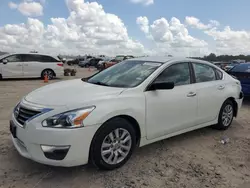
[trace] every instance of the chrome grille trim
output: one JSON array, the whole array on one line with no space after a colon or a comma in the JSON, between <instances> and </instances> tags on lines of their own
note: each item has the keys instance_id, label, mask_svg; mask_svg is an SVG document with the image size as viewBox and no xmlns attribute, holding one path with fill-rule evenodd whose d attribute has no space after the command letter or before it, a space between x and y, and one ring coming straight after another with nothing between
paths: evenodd
<instances>
[{"instance_id":1,"label":"chrome grille trim","mask_svg":"<svg viewBox=\"0 0 250 188\"><path fill-rule=\"evenodd\" d=\"M26 121L27 121L33 117L41 113L41 111L30 109L27 108L21 105L20 105L18 114L16 118L16 120L17 120L19 124L24 125Z\"/></svg>"}]
</instances>

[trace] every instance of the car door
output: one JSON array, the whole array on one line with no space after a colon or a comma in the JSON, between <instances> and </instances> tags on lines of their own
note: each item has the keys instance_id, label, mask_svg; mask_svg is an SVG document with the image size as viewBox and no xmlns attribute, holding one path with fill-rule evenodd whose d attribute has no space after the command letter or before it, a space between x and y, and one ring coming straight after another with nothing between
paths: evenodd
<instances>
[{"instance_id":1,"label":"car door","mask_svg":"<svg viewBox=\"0 0 250 188\"><path fill-rule=\"evenodd\" d=\"M24 60L23 67L24 76L27 77L40 77L42 72L44 69L42 56L41 55L33 54L26 54L22 56Z\"/></svg>"},{"instance_id":2,"label":"car door","mask_svg":"<svg viewBox=\"0 0 250 188\"><path fill-rule=\"evenodd\" d=\"M207 64L199 63L192 63L196 82L194 85L196 90L198 102L198 124L202 124L205 123L210 122L216 119L218 115L223 102L224 102L225 98L225 89L226 85L224 82L223 77L223 73L218 69Z\"/></svg>"},{"instance_id":3,"label":"car door","mask_svg":"<svg viewBox=\"0 0 250 188\"><path fill-rule=\"evenodd\" d=\"M180 130L188 128L196 124L197 112L197 98L195 88L193 84L192 85L192 80L190 68L190 64L187 62L182 63L177 63L170 66L165 69L153 82L175 82L175 87L170 90L161 90L147 91L145 92L146 104L146 117L147 139L152 139L172 133L176 132Z\"/></svg>"},{"instance_id":4,"label":"car door","mask_svg":"<svg viewBox=\"0 0 250 188\"><path fill-rule=\"evenodd\" d=\"M11 55L7 57L4 58L0 63L2 67L2 77L5 78L15 78L22 77L23 75L23 64L21 55L17 54L13 55Z\"/></svg>"}]
</instances>

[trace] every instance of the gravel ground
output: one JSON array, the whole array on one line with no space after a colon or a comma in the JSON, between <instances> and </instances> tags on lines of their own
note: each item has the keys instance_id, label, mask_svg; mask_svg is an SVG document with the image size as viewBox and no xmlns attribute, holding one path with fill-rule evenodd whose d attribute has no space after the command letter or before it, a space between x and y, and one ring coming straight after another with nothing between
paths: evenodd
<instances>
[{"instance_id":1,"label":"gravel ground","mask_svg":"<svg viewBox=\"0 0 250 188\"><path fill-rule=\"evenodd\" d=\"M106 187L115 188L140 187L145 188L154 187L158 188L163 187L172 188L201 188L205 187L220 188L228 188L235 187L250 188L250 126L250 100L245 100L243 106L237 119L233 121L232 127L226 131L217 131L210 128L206 128L181 135L140 148L136 151L128 163L121 168L113 171L100 171L90 166L84 166L69 168L62 168L46 166L21 157L15 149L10 139L9 126L9 120L11 112L14 106L24 95L37 88L46 84L38 79L24 79L20 80L8 80L0 81L0 188L60 188L90 188ZM94 73L87 69L79 69L76 77L83 77ZM229 143L224 145L219 142L223 137L229 137ZM72 79L75 77L63 77L49 82L56 82L68 79Z\"/></svg>"}]
</instances>

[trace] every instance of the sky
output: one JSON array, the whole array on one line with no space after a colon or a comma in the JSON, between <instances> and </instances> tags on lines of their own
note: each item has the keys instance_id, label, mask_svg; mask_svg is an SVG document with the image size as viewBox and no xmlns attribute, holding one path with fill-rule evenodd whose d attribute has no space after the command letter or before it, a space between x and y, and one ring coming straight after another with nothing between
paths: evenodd
<instances>
[{"instance_id":1,"label":"sky","mask_svg":"<svg viewBox=\"0 0 250 188\"><path fill-rule=\"evenodd\" d=\"M71 55L88 54L103 54L112 56L117 54L142 55L163 55L186 56L203 56L213 52L217 55L226 54L236 55L241 54L250 55L250 25L248 21L250 14L249 8L250 6L250 0L177 0L173 1L167 0L92 0L88 1L84 0L0 0L0 51L13 52L24 52L35 50L42 53Z\"/></svg>"}]
</instances>

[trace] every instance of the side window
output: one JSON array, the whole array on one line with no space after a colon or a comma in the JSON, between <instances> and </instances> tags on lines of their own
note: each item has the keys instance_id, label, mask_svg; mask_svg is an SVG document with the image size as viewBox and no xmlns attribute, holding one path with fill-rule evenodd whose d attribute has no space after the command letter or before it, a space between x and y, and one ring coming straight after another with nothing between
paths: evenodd
<instances>
[{"instance_id":1,"label":"side window","mask_svg":"<svg viewBox=\"0 0 250 188\"><path fill-rule=\"evenodd\" d=\"M217 80L222 80L223 76L223 74L220 70L216 69L214 69L216 73Z\"/></svg>"},{"instance_id":2,"label":"side window","mask_svg":"<svg viewBox=\"0 0 250 188\"><path fill-rule=\"evenodd\" d=\"M196 63L193 63L194 70L195 74L196 83L212 81L215 81L216 79L216 75L214 69L208 65Z\"/></svg>"},{"instance_id":3,"label":"side window","mask_svg":"<svg viewBox=\"0 0 250 188\"><path fill-rule=\"evenodd\" d=\"M3 58L9 62L22 62L22 60L21 55L12 55L10 56L9 56L5 58Z\"/></svg>"},{"instance_id":4,"label":"side window","mask_svg":"<svg viewBox=\"0 0 250 188\"><path fill-rule=\"evenodd\" d=\"M167 68L158 76L154 82L174 82L175 84L175 86L190 84L190 75L189 64L187 63L179 63L177 64L171 65L171 66Z\"/></svg>"},{"instance_id":5,"label":"side window","mask_svg":"<svg viewBox=\"0 0 250 188\"><path fill-rule=\"evenodd\" d=\"M49 56L42 56L42 62L59 62L57 60Z\"/></svg>"},{"instance_id":6,"label":"side window","mask_svg":"<svg viewBox=\"0 0 250 188\"><path fill-rule=\"evenodd\" d=\"M27 54L25 55L21 55L23 56L23 60L24 62L28 62L37 61L37 59L35 55L31 55Z\"/></svg>"}]
</instances>

